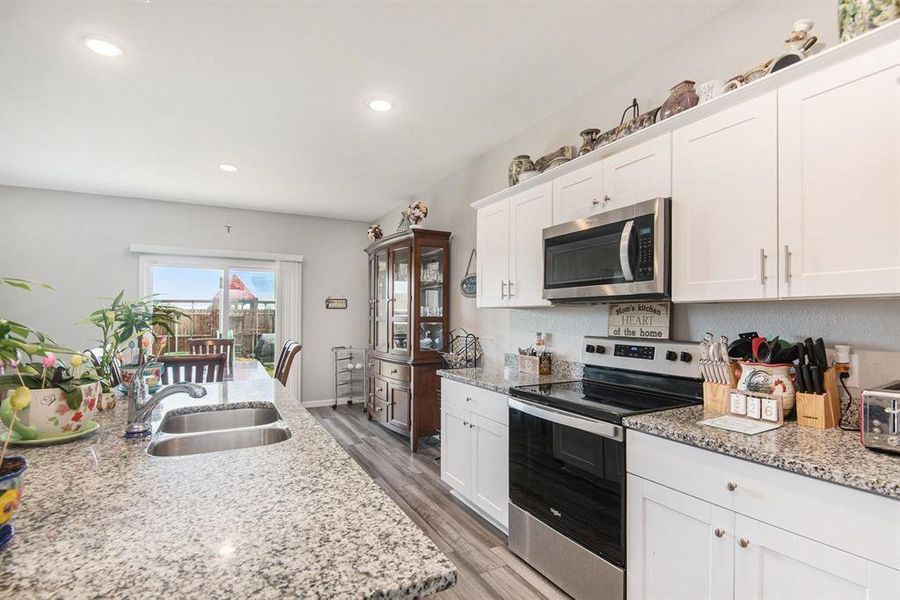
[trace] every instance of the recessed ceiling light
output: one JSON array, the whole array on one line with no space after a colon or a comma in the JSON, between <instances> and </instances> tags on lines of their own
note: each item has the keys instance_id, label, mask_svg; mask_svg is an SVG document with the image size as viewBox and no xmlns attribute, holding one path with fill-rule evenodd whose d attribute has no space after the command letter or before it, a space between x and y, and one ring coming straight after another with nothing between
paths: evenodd
<instances>
[{"instance_id":1,"label":"recessed ceiling light","mask_svg":"<svg viewBox=\"0 0 900 600\"><path fill-rule=\"evenodd\" d=\"M226 164L224 163L217 165L219 169L225 172L234 172L238 171L238 167L234 165L230 164Z\"/></svg>"},{"instance_id":2,"label":"recessed ceiling light","mask_svg":"<svg viewBox=\"0 0 900 600\"><path fill-rule=\"evenodd\" d=\"M373 98L368 101L369 108L377 112L385 112L390 111L393 107L393 102L386 98Z\"/></svg>"},{"instance_id":3,"label":"recessed ceiling light","mask_svg":"<svg viewBox=\"0 0 900 600\"><path fill-rule=\"evenodd\" d=\"M83 43L92 51L100 55L108 57L118 57L124 55L124 50L115 44L108 40L97 36L88 36L83 39Z\"/></svg>"}]
</instances>

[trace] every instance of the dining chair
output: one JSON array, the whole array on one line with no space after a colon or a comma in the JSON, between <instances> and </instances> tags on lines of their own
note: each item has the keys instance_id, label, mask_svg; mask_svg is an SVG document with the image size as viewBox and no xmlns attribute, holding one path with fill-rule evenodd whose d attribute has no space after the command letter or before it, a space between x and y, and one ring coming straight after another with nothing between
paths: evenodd
<instances>
[{"instance_id":1,"label":"dining chair","mask_svg":"<svg viewBox=\"0 0 900 600\"><path fill-rule=\"evenodd\" d=\"M161 383L165 385L172 383L188 382L201 383L220 382L224 380L226 368L226 354L220 353L218 354L164 355L157 359L161 366Z\"/></svg>"},{"instance_id":2,"label":"dining chair","mask_svg":"<svg viewBox=\"0 0 900 600\"><path fill-rule=\"evenodd\" d=\"M111 387L117 387L122 383L122 379L119 360L114 357L111 364L110 383L109 381ZM103 349L100 347L85 350L95 368L100 368L104 353Z\"/></svg>"},{"instance_id":3,"label":"dining chair","mask_svg":"<svg viewBox=\"0 0 900 600\"><path fill-rule=\"evenodd\" d=\"M286 386L292 364L296 355L300 352L302 347L300 343L294 340L288 340L284 345L276 365L275 373L275 377L282 385Z\"/></svg>"},{"instance_id":4,"label":"dining chair","mask_svg":"<svg viewBox=\"0 0 900 600\"><path fill-rule=\"evenodd\" d=\"M188 343L189 353L193 355L201 354L224 354L226 357L226 369L229 376L233 374L234 354L234 340L226 338L189 338Z\"/></svg>"}]
</instances>

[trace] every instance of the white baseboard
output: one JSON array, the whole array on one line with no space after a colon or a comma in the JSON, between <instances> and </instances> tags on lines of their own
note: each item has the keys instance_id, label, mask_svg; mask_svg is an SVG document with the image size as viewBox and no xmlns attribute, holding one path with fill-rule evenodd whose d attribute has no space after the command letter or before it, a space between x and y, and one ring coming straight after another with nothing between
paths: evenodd
<instances>
[{"instance_id":1,"label":"white baseboard","mask_svg":"<svg viewBox=\"0 0 900 600\"><path fill-rule=\"evenodd\" d=\"M301 402L301 405L307 408L324 407L329 406L333 406L335 403L334 399L330 398L315 400L311 401ZM347 404L346 398L338 400L337 404Z\"/></svg>"}]
</instances>

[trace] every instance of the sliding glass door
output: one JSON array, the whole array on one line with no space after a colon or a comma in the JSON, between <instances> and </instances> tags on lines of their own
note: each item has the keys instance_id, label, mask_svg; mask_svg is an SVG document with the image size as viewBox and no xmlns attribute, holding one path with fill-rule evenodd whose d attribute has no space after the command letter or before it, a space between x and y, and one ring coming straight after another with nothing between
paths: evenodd
<instances>
[{"instance_id":1,"label":"sliding glass door","mask_svg":"<svg viewBox=\"0 0 900 600\"><path fill-rule=\"evenodd\" d=\"M234 340L235 361L257 360L270 369L274 367L275 353L275 323L276 315L274 262L236 262L202 258L161 256L148 258L143 262L142 289L148 294L154 294L157 302L176 306L186 313L167 340L165 352L188 352L190 338L225 338Z\"/></svg>"}]
</instances>

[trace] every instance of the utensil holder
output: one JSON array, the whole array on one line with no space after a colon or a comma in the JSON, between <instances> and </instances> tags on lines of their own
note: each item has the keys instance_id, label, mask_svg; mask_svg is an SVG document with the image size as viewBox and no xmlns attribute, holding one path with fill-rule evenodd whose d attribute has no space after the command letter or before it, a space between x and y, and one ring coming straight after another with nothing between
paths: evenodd
<instances>
[{"instance_id":1,"label":"utensil holder","mask_svg":"<svg viewBox=\"0 0 900 600\"><path fill-rule=\"evenodd\" d=\"M533 356L519 354L517 357L517 368L519 373L542 375L551 375L551 354L545 354Z\"/></svg>"},{"instance_id":2,"label":"utensil holder","mask_svg":"<svg viewBox=\"0 0 900 600\"><path fill-rule=\"evenodd\" d=\"M703 383L703 404L704 410L712 411L722 413L728 412L729 391L735 386L707 381Z\"/></svg>"},{"instance_id":3,"label":"utensil holder","mask_svg":"<svg viewBox=\"0 0 900 600\"><path fill-rule=\"evenodd\" d=\"M838 426L840 421L840 399L838 388L836 371L832 368L826 371L824 375L825 394L796 393L796 410L798 426L822 429L830 429Z\"/></svg>"}]
</instances>

